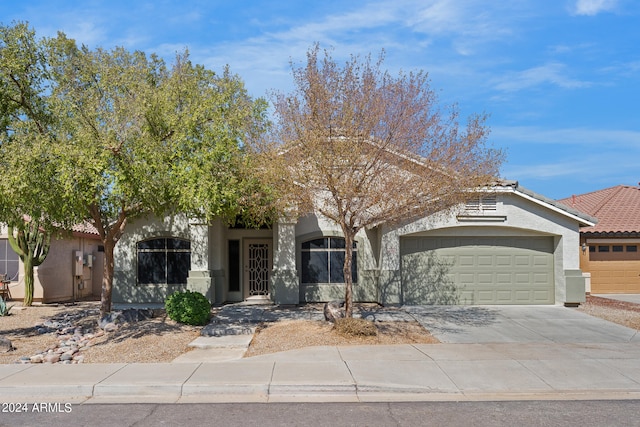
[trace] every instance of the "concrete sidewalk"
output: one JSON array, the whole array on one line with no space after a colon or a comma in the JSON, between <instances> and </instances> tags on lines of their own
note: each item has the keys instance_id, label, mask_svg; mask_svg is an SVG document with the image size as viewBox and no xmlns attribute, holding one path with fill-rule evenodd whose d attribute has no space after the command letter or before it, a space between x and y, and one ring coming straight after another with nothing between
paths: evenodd
<instances>
[{"instance_id":1,"label":"concrete sidewalk","mask_svg":"<svg viewBox=\"0 0 640 427\"><path fill-rule=\"evenodd\" d=\"M491 344L452 344L373 346L317 347L225 362L211 363L36 365L0 365L0 397L3 402L126 403L157 402L279 402L312 401L350 402L359 401L416 401L555 399L640 399L640 346L635 343L568 344L546 343L495 343Z\"/></svg>"},{"instance_id":2,"label":"concrete sidewalk","mask_svg":"<svg viewBox=\"0 0 640 427\"><path fill-rule=\"evenodd\" d=\"M178 402L412 401L553 399L640 399L640 338L637 331L560 306L404 307L400 309L359 308L356 315L378 321L419 321L442 343L381 346L314 347L242 359L257 323L290 319L320 319L322 313L308 307L289 308L250 306L225 306L203 331L204 335L192 343L197 349L186 353L170 363L140 364L0 365L0 401L5 402L121 403Z\"/></svg>"}]
</instances>

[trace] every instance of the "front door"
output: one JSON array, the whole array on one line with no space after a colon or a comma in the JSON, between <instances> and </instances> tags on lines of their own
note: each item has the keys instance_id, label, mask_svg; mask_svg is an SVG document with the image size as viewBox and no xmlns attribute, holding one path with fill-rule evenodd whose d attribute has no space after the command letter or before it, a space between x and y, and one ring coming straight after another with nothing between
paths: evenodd
<instances>
[{"instance_id":1,"label":"front door","mask_svg":"<svg viewBox=\"0 0 640 427\"><path fill-rule=\"evenodd\" d=\"M270 275L272 269L271 248L271 240L261 239L249 239L244 241L244 266L243 270L244 296L245 299L254 298L265 298L269 296L270 291L269 287Z\"/></svg>"}]
</instances>

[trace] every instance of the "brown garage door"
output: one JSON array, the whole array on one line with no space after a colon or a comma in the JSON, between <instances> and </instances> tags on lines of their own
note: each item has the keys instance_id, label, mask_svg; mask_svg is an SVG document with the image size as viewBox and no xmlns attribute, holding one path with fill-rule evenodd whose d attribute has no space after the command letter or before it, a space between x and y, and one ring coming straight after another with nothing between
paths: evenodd
<instances>
[{"instance_id":1,"label":"brown garage door","mask_svg":"<svg viewBox=\"0 0 640 427\"><path fill-rule=\"evenodd\" d=\"M587 263L582 269L591 273L591 293L640 293L640 258L639 245L635 244L593 244L590 250Z\"/></svg>"}]
</instances>

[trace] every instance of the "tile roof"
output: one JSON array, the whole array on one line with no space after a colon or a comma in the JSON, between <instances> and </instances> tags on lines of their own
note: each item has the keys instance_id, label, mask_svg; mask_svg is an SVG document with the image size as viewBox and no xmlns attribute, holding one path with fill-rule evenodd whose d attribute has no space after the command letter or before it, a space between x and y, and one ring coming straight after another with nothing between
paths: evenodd
<instances>
[{"instance_id":1,"label":"tile roof","mask_svg":"<svg viewBox=\"0 0 640 427\"><path fill-rule=\"evenodd\" d=\"M614 187L575 196L560 200L559 202L598 218L598 222L595 226L582 228L581 233L640 233L640 187L624 185L619 185Z\"/></svg>"},{"instance_id":2,"label":"tile roof","mask_svg":"<svg viewBox=\"0 0 640 427\"><path fill-rule=\"evenodd\" d=\"M72 226L72 232L77 233L96 236L99 236L99 233L95 226L89 222L86 222Z\"/></svg>"}]
</instances>

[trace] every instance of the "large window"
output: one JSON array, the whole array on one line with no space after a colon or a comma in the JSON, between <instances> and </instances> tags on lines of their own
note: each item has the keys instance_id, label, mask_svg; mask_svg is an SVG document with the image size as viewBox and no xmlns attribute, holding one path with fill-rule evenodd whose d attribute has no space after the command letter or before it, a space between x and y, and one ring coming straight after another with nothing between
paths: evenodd
<instances>
[{"instance_id":1,"label":"large window","mask_svg":"<svg viewBox=\"0 0 640 427\"><path fill-rule=\"evenodd\" d=\"M137 275L139 284L186 284L191 260L190 241L177 238L157 238L143 241L137 243Z\"/></svg>"},{"instance_id":2,"label":"large window","mask_svg":"<svg viewBox=\"0 0 640 427\"><path fill-rule=\"evenodd\" d=\"M14 252L9 243L7 239L0 239L0 274L5 274L8 280L15 281L19 281L19 256Z\"/></svg>"},{"instance_id":3,"label":"large window","mask_svg":"<svg viewBox=\"0 0 640 427\"><path fill-rule=\"evenodd\" d=\"M307 284L313 284L322 283L326 284L335 283L345 283L343 269L345 257L345 242L343 238L330 237L326 237L304 242L302 245L301 262L302 260L302 283ZM357 248L354 241L353 247L352 270L352 277L353 283L357 283Z\"/></svg>"}]
</instances>

